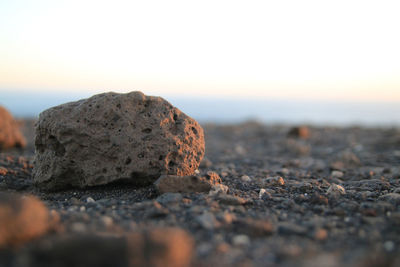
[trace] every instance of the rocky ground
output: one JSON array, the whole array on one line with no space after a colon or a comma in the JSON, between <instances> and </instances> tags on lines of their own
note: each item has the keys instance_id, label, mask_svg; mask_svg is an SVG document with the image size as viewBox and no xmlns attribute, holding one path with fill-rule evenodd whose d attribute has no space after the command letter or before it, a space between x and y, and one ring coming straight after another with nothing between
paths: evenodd
<instances>
[{"instance_id":1,"label":"rocky ground","mask_svg":"<svg viewBox=\"0 0 400 267\"><path fill-rule=\"evenodd\" d=\"M310 127L307 131L294 131L289 135L290 127L265 125L252 122L235 125L203 125L206 141L206 156L199 169L200 175L212 171L219 173L223 184L229 187L228 194L198 193L158 193L154 186L136 188L126 184L115 184L85 189L71 189L66 191L48 192L42 191L33 185L31 176L34 151L33 143L33 121L27 121L23 130L28 142L26 149L5 151L0 154L0 192L15 192L37 196L59 219L57 227L40 237L18 246L10 246L0 249L0 266L125 266L129 263L146 265L150 258L160 256L154 252L160 250L151 240L163 238L187 255L191 255L190 266L400 266L400 129ZM178 258L170 248L164 255L163 262L151 262L155 266L173 266ZM151 229L170 229L183 229L188 235L151 233ZM143 238L130 234L128 245L120 241L121 236L142 231L147 228ZM140 244L144 247L145 255L134 256Z\"/></svg>"}]
</instances>

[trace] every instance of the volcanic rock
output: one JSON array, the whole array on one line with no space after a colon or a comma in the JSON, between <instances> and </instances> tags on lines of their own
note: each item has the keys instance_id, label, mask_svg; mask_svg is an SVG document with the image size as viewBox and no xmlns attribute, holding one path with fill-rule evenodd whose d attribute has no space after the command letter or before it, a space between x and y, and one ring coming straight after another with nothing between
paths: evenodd
<instances>
[{"instance_id":1,"label":"volcanic rock","mask_svg":"<svg viewBox=\"0 0 400 267\"><path fill-rule=\"evenodd\" d=\"M209 192L212 188L212 186L216 185L221 183L221 179L217 173L213 172L208 172L204 177L197 175L187 176L165 175L161 176L155 183L156 187L160 193L173 192L178 192L182 193L191 192Z\"/></svg>"},{"instance_id":2,"label":"volcanic rock","mask_svg":"<svg viewBox=\"0 0 400 267\"><path fill-rule=\"evenodd\" d=\"M12 116L5 108L0 106L0 150L7 149L15 147L25 147L26 143L25 139L20 131L18 123L16 122Z\"/></svg>"},{"instance_id":3,"label":"volcanic rock","mask_svg":"<svg viewBox=\"0 0 400 267\"><path fill-rule=\"evenodd\" d=\"M35 145L36 149L33 176L36 183L48 189L58 189L68 186L85 187L106 184L118 180L122 180L140 185L150 184L163 174L183 176L193 174L198 167L204 155L205 150L203 129L195 120L189 117L160 97L145 96L142 92L131 92L126 94L110 93L96 95L79 101L68 103L48 109L40 114L36 127Z\"/></svg>"}]
</instances>

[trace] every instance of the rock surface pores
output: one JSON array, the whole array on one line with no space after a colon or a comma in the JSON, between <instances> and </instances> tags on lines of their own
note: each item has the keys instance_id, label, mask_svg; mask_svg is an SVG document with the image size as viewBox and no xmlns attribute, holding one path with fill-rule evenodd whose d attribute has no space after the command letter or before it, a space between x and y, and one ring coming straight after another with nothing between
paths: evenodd
<instances>
[{"instance_id":1,"label":"rock surface pores","mask_svg":"<svg viewBox=\"0 0 400 267\"><path fill-rule=\"evenodd\" d=\"M193 174L198 167L204 155L205 149L203 129L196 121L185 114L160 97L147 96L140 92L132 92L125 94L120 94L111 92L96 95L89 98L60 105L46 110L40 114L36 127L35 147L36 151L33 175L35 182L49 189L57 189L67 186L74 186L81 187L105 184L119 180L126 180L139 185L151 183L163 174L167 174L183 176Z\"/></svg>"}]
</instances>

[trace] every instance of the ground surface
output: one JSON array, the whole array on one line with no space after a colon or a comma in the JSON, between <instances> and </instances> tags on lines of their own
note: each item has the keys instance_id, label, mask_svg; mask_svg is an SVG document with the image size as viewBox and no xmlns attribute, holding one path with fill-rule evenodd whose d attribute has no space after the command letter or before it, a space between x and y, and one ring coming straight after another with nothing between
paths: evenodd
<instances>
[{"instance_id":1,"label":"ground surface","mask_svg":"<svg viewBox=\"0 0 400 267\"><path fill-rule=\"evenodd\" d=\"M66 234L105 233L116 233L154 226L177 226L188 231L195 238L194 266L400 266L400 129L333 128L311 127L309 139L287 137L290 127L282 126L270 126L249 122L237 125L204 125L206 140L206 157L199 170L202 174L208 171L217 172L233 197L229 199L202 193L159 195L153 186L138 188L118 184L81 190L74 189L57 192L42 192L32 184L31 176L34 151L33 144L32 123L27 124L24 131L29 143L26 149L0 153L0 165L10 171L5 175L0 175L0 191L14 191L36 195L51 209L58 211ZM0 264L14 266L23 265L23 258L39 253L34 248L56 238L58 234L49 234L19 249L0 253ZM334 184L343 186L345 192L337 188ZM59 252L49 250L48 254ZM85 257L75 253L75 257Z\"/></svg>"}]
</instances>

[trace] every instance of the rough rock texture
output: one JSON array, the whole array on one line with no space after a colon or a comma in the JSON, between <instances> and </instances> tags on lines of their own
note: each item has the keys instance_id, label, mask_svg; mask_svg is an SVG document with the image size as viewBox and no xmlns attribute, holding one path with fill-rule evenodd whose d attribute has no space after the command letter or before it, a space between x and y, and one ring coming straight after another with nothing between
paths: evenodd
<instances>
[{"instance_id":1,"label":"rough rock texture","mask_svg":"<svg viewBox=\"0 0 400 267\"><path fill-rule=\"evenodd\" d=\"M49 189L56 189L68 186L84 187L105 184L118 180L124 180L141 185L151 183L161 175L168 174L181 176L193 174L198 167L204 155L205 150L203 129L197 122L180 111L165 100L159 97L146 96L140 92L121 94L111 92L101 94L75 102L68 103L48 109L40 114L36 127L35 147L36 151L33 174L35 182Z\"/></svg>"},{"instance_id":2,"label":"rough rock texture","mask_svg":"<svg viewBox=\"0 0 400 267\"><path fill-rule=\"evenodd\" d=\"M26 145L26 141L21 132L20 131L18 123L16 122L12 116L5 108L0 106L0 150L4 149L8 149L14 147L23 147Z\"/></svg>"},{"instance_id":3,"label":"rough rock texture","mask_svg":"<svg viewBox=\"0 0 400 267\"><path fill-rule=\"evenodd\" d=\"M56 218L50 214L44 203L33 196L23 196L7 193L0 193L0 248L6 246L17 246L42 235L54 227L53 226L56 222Z\"/></svg>"},{"instance_id":4,"label":"rough rock texture","mask_svg":"<svg viewBox=\"0 0 400 267\"><path fill-rule=\"evenodd\" d=\"M160 193L175 192L173 193L205 192L209 192L213 186L221 183L221 179L217 173L209 171L204 177L197 175L186 176L166 175L162 175L155 183L156 187Z\"/></svg>"}]
</instances>

